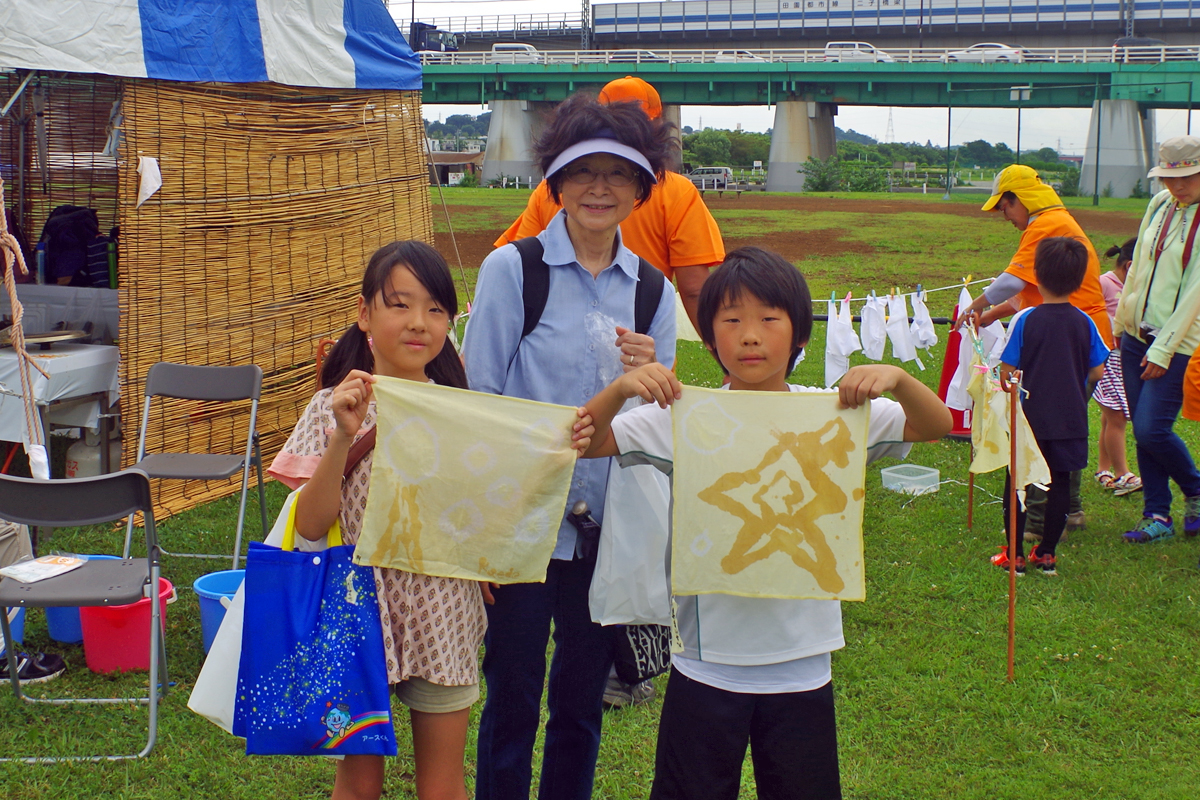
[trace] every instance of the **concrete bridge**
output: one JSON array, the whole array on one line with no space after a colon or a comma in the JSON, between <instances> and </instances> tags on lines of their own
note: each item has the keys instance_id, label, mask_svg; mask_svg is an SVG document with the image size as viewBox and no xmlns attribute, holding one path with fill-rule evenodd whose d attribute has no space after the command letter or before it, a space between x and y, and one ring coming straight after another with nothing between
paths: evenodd
<instances>
[{"instance_id":1,"label":"concrete bridge","mask_svg":"<svg viewBox=\"0 0 1200 800\"><path fill-rule=\"evenodd\" d=\"M488 103L493 111L484 168L485 181L502 176L539 176L528 151L554 105L578 89L596 90L615 77L634 73L653 84L662 96L666 117L678 125L680 105L775 105L767 189L773 191L800 191L804 176L798 170L808 157L826 158L835 152L833 121L839 105L946 107L988 107L1021 108L1088 107L1093 109L1082 180L1091 186L1099 163L1099 185L1112 184L1115 195L1125 197L1153 163L1155 138L1150 108L1190 109L1200 98L1200 46L1172 46L1114 52L1112 48L1016 48L996 56L933 48L890 49L885 63L825 61L825 49L630 51L544 51L523 55L529 63L512 63L514 54L470 53L424 53L424 103Z\"/></svg>"}]
</instances>

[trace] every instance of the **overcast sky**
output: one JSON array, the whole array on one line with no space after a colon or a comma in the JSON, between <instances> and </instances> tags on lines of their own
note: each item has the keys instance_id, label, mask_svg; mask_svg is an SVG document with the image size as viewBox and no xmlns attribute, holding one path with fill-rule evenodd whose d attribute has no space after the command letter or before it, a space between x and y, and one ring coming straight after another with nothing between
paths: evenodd
<instances>
[{"instance_id":1,"label":"overcast sky","mask_svg":"<svg viewBox=\"0 0 1200 800\"><path fill-rule=\"evenodd\" d=\"M1021 146L1022 150L1048 146L1067 154L1081 154L1084 148L1090 111L1086 109L1038 109L1021 112ZM571 0L418 0L415 4L417 20L473 15L556 14L582 7ZM1016 146L1017 112L1013 110L983 109L954 109L951 138L954 145L979 139ZM704 127L735 129L740 122L745 131L765 131L772 126L774 109L766 106L683 106L681 124L698 129ZM944 144L946 136L946 110L897 107L891 110L895 141ZM887 132L889 109L884 107L841 106L835 124L844 130L852 129L883 141ZM1156 116L1156 138L1160 141L1186 132L1187 111L1157 111ZM477 106L426 105L425 118L433 119L459 113L478 114L487 109ZM411 14L412 2L390 2L394 16L407 20ZM1194 112L1193 124L1200 127L1200 114Z\"/></svg>"}]
</instances>

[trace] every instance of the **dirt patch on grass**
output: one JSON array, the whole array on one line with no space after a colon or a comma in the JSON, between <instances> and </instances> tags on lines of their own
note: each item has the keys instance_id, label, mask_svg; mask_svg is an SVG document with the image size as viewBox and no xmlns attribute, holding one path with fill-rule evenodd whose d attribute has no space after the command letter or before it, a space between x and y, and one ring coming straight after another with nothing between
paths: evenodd
<instances>
[{"instance_id":1,"label":"dirt patch on grass","mask_svg":"<svg viewBox=\"0 0 1200 800\"><path fill-rule=\"evenodd\" d=\"M841 229L817 229L819 230L776 232L762 234L751 237L725 237L724 242L727 252L745 246L755 246L777 252L793 263L798 263L807 258L833 256L847 253L870 254L875 252L875 247L863 242L844 239L845 231Z\"/></svg>"},{"instance_id":2,"label":"dirt patch on grass","mask_svg":"<svg viewBox=\"0 0 1200 800\"><path fill-rule=\"evenodd\" d=\"M940 204L922 200L906 200L899 196L876 200L800 196L772 196L749 193L719 197L710 192L705 194L704 199L711 210L779 210L819 212L824 211L878 215L908 213L945 214L979 219L981 223L994 223L993 215L980 211L978 205L948 202ZM1136 233L1142 215L1116 211L1100 211L1074 208L1069 211L1086 231L1127 237ZM979 197L979 206L987 199L982 193Z\"/></svg>"},{"instance_id":3,"label":"dirt patch on grass","mask_svg":"<svg viewBox=\"0 0 1200 800\"><path fill-rule=\"evenodd\" d=\"M461 256L463 268L477 268L493 249L492 244L504 228L499 228L495 231L484 233L469 233L457 232L453 238L457 239L458 251ZM435 247L446 259L453 270L457 268L457 262L454 246L450 234L439 232L435 234Z\"/></svg>"},{"instance_id":4,"label":"dirt patch on grass","mask_svg":"<svg viewBox=\"0 0 1200 800\"><path fill-rule=\"evenodd\" d=\"M975 204L947 203L942 204L896 196L875 200L801 196L773 196L745 193L740 197L730 195L720 198L708 192L704 199L711 210L780 210L800 212L834 211L874 216L905 213L946 214L975 219L982 224L1003 224L993 216L980 211ZM726 250L754 244L778 252L794 263L816 256L833 256L846 253L871 254L876 249L868 243L843 238L847 232L840 228L803 231L780 231L747 237L725 237ZM492 244L513 219L491 206L449 206L464 267L478 267L493 248ZM1136 232L1141 216L1124 212L1070 209L1083 228L1091 233L1126 237ZM454 267L455 261L453 245L449 233L436 233L436 246ZM469 217L496 220L483 231L463 232L464 222Z\"/></svg>"}]
</instances>

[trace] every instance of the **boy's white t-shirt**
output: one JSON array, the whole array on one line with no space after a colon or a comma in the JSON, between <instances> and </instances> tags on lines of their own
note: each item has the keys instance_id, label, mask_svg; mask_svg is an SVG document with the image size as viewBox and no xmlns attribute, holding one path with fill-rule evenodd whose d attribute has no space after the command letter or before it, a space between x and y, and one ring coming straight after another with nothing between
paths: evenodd
<instances>
[{"instance_id":1,"label":"boy's white t-shirt","mask_svg":"<svg viewBox=\"0 0 1200 800\"><path fill-rule=\"evenodd\" d=\"M770 694L813 690L830 681L830 652L844 646L839 600L785 600L708 594L676 597L678 630L685 650L672 656L672 665L687 677L727 691L756 694ZM669 475L673 467L673 437L671 411L651 403L615 417L611 425L621 465L652 464ZM868 463L883 456L906 458L912 444L903 441L906 415L898 402L885 398L872 399L867 448ZM829 390L788 384L792 392Z\"/></svg>"}]
</instances>

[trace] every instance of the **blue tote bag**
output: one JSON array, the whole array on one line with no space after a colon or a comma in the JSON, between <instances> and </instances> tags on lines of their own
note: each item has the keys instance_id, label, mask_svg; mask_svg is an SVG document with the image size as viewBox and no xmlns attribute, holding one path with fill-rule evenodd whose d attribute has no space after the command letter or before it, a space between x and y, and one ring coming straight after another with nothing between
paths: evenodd
<instances>
[{"instance_id":1,"label":"blue tote bag","mask_svg":"<svg viewBox=\"0 0 1200 800\"><path fill-rule=\"evenodd\" d=\"M372 568L352 564L353 546L333 546L322 552L292 551L294 525L290 519L283 549L251 542L245 564L245 619L232 733L246 738L246 754L275 755L396 755L397 748L393 726L379 609ZM335 527L329 534L330 545L340 544L340 534Z\"/></svg>"}]
</instances>

